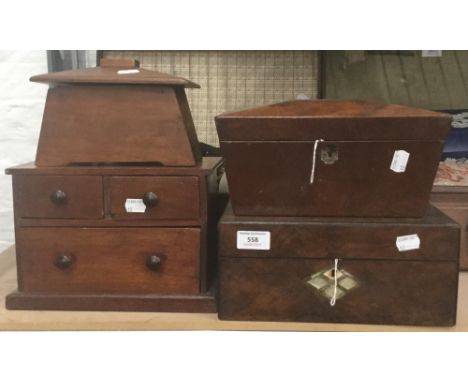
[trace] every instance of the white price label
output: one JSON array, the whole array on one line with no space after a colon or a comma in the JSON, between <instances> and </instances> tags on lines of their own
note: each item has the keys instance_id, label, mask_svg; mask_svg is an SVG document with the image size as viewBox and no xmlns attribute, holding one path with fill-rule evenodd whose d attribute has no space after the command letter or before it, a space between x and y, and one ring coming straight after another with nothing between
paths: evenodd
<instances>
[{"instance_id":1,"label":"white price label","mask_svg":"<svg viewBox=\"0 0 468 382\"><path fill-rule=\"evenodd\" d=\"M131 74L135 74L140 72L139 69L128 69L124 70L118 70L117 73L119 75Z\"/></svg>"},{"instance_id":2,"label":"white price label","mask_svg":"<svg viewBox=\"0 0 468 382\"><path fill-rule=\"evenodd\" d=\"M417 234L414 234L410 235L398 236L396 240L396 245L398 249L399 252L407 251L412 250L419 249L420 247L420 239L418 235Z\"/></svg>"},{"instance_id":3,"label":"white price label","mask_svg":"<svg viewBox=\"0 0 468 382\"><path fill-rule=\"evenodd\" d=\"M125 209L127 213L144 213L146 210L146 206L143 201L142 199L126 199L125 204Z\"/></svg>"},{"instance_id":4,"label":"white price label","mask_svg":"<svg viewBox=\"0 0 468 382\"><path fill-rule=\"evenodd\" d=\"M266 231L237 231L237 249L260 250L270 250L270 236L271 238L270 232Z\"/></svg>"},{"instance_id":5,"label":"white price label","mask_svg":"<svg viewBox=\"0 0 468 382\"><path fill-rule=\"evenodd\" d=\"M401 173L405 172L409 158L410 154L404 150L396 150L394 153L390 168L393 171L397 173Z\"/></svg>"}]
</instances>

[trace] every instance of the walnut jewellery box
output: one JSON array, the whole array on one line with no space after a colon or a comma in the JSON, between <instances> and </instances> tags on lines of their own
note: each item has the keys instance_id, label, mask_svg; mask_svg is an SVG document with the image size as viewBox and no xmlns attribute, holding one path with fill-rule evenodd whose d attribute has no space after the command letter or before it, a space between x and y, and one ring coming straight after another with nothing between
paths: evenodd
<instances>
[{"instance_id":1,"label":"walnut jewellery box","mask_svg":"<svg viewBox=\"0 0 468 382\"><path fill-rule=\"evenodd\" d=\"M102 60L101 67L45 74L30 79L53 85L48 92L35 163L21 165L7 170L13 177L13 185L18 283L18 290L6 297L8 309L43 309L214 312L216 307L212 286L215 256L215 199L221 162L220 158L202 158L184 89L198 85L184 79L138 68L134 60Z\"/></svg>"},{"instance_id":2,"label":"walnut jewellery box","mask_svg":"<svg viewBox=\"0 0 468 382\"><path fill-rule=\"evenodd\" d=\"M235 216L229 206L219 224L219 318L228 320L292 321L402 325L429 325L448 326L455 325L458 282L458 251L459 229L457 224L434 207L430 207L424 218L336 218Z\"/></svg>"}]
</instances>

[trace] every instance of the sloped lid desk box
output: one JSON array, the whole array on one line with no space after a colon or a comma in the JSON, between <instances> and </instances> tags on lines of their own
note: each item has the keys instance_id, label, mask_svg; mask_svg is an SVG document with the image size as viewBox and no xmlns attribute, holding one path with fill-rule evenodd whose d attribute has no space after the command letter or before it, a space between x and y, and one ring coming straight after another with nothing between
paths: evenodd
<instances>
[{"instance_id":1,"label":"sloped lid desk box","mask_svg":"<svg viewBox=\"0 0 468 382\"><path fill-rule=\"evenodd\" d=\"M218 307L219 317L224 320L287 321L398 325L427 325L450 326L455 324L457 307L458 275L458 243L460 230L457 224L431 205L423 218L351 218L265 217L234 216L231 207L227 208L219 224L219 288Z\"/></svg>"}]
</instances>

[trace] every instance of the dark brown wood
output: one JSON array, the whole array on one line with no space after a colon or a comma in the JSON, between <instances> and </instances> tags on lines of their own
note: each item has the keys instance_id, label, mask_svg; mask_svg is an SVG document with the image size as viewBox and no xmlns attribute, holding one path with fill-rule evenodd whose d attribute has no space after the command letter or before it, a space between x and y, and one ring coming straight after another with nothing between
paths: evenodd
<instances>
[{"instance_id":1,"label":"dark brown wood","mask_svg":"<svg viewBox=\"0 0 468 382\"><path fill-rule=\"evenodd\" d=\"M468 230L468 187L458 186L434 186L431 195L431 202L460 225L460 270L467 271L468 269L468 242L467 238Z\"/></svg>"},{"instance_id":2,"label":"dark brown wood","mask_svg":"<svg viewBox=\"0 0 468 382\"><path fill-rule=\"evenodd\" d=\"M115 176L110 178L110 200L111 206L110 211L112 218L120 220L162 219L171 220L198 220L200 215L200 197L198 179L197 177L147 177L131 176L119 177ZM147 198L146 209L144 213L128 213L125 209L125 202L127 198L134 199L143 199ZM149 199L150 192L155 199L150 204Z\"/></svg>"},{"instance_id":3,"label":"dark brown wood","mask_svg":"<svg viewBox=\"0 0 468 382\"><path fill-rule=\"evenodd\" d=\"M377 104L358 101L321 101L294 101L217 116L216 121L233 207L236 215L267 216L317 216L420 217L424 215L446 135L450 127L450 115L402 106ZM410 153L405 172L392 171L391 166L394 155L399 149Z\"/></svg>"},{"instance_id":4,"label":"dark brown wood","mask_svg":"<svg viewBox=\"0 0 468 382\"><path fill-rule=\"evenodd\" d=\"M14 184L14 196L17 201L17 215L22 218L42 218L99 219L103 217L103 201L102 178L98 176L82 176L70 177L57 175L37 176L20 176L15 177Z\"/></svg>"},{"instance_id":5,"label":"dark brown wood","mask_svg":"<svg viewBox=\"0 0 468 382\"><path fill-rule=\"evenodd\" d=\"M196 313L215 313L217 309L214 292L211 289L209 292L196 295L169 295L147 294L72 294L67 295L46 293L30 293L14 292L6 296L6 305L7 309L18 310L60 310L93 311L120 311L173 312Z\"/></svg>"},{"instance_id":6,"label":"dark brown wood","mask_svg":"<svg viewBox=\"0 0 468 382\"><path fill-rule=\"evenodd\" d=\"M121 228L117 229L93 228L56 228L52 230L47 228L19 228L17 232L17 255L23 275L19 287L20 292L41 293L80 293L84 294L115 293L134 294L138 293L185 294L197 294L199 290L199 272L200 230L193 228ZM161 263L157 271L147 269L147 256L157 256Z\"/></svg>"},{"instance_id":7,"label":"dark brown wood","mask_svg":"<svg viewBox=\"0 0 468 382\"><path fill-rule=\"evenodd\" d=\"M71 86L59 86L49 90L44 113L36 160L37 166L55 166L100 163L149 163L173 166L194 166L200 157L199 152L193 152L192 142L197 141L196 136L188 137L189 132L192 136L195 130L185 129L183 116L174 89L168 86L102 85Z\"/></svg>"},{"instance_id":8,"label":"dark brown wood","mask_svg":"<svg viewBox=\"0 0 468 382\"><path fill-rule=\"evenodd\" d=\"M236 247L236 235L238 230L270 231L271 235L271 249L267 251L254 251L255 257L296 258L328 258L332 257L357 259L428 260L445 260L458 261L458 249L459 227L457 223L450 220L436 208L431 205L424 220L405 218L396 219L362 218L283 218L244 217L234 216L230 205L226 210L218 230L220 237L219 250L221 256L231 253L232 249ZM396 246L396 237L417 234L422 242L420 248L412 251L400 252ZM253 257L252 250L235 250L235 257Z\"/></svg>"},{"instance_id":9,"label":"dark brown wood","mask_svg":"<svg viewBox=\"0 0 468 382\"><path fill-rule=\"evenodd\" d=\"M444 140L450 128L451 116L447 114L400 105L393 105L355 100L306 100L302 101L291 101L235 112L220 115L215 118L217 130L221 141L303 141L321 139L332 141L391 140Z\"/></svg>"},{"instance_id":10,"label":"dark brown wood","mask_svg":"<svg viewBox=\"0 0 468 382\"><path fill-rule=\"evenodd\" d=\"M188 178L191 182L195 176L198 180L200 191L191 196L195 200L199 195L203 196L200 201L200 214L196 214L192 220L176 219L125 219L124 226L161 226L196 227L205 224L204 212L206 207L210 211L217 210L215 222L219 219L221 207L217 203L218 173L223 164L219 157L204 157L199 165L192 167L183 167L119 166L97 166L93 167L87 166L61 167L38 167L32 163L22 165L6 169L6 174L12 174L14 185L18 178L31 178L38 177L61 176L72 179L76 176L88 175L97 176L102 176L105 190L104 195L104 202L105 216L97 219L86 219L86 227L121 227L123 223L120 219L114 220L111 216L111 201L110 196L111 192L110 181L114 176L118 178L123 175L129 175L151 179L161 176L165 178ZM51 216L44 216L44 218L23 218L18 215L16 219L18 226L36 227L47 226L66 226L83 227L83 220L78 218L62 219L56 219ZM216 201L208 206L205 199L206 192L210 192L207 198ZM17 205L15 212L20 210L21 206ZM190 208L197 210L196 206ZM207 188L206 182L210 183Z\"/></svg>"},{"instance_id":11,"label":"dark brown wood","mask_svg":"<svg viewBox=\"0 0 468 382\"><path fill-rule=\"evenodd\" d=\"M339 160L332 164L326 164L320 158L321 149L325 149L326 144L320 144L317 149L314 182L310 183L315 142L221 142L231 198L234 210L237 215L304 216L346 216L387 217L422 216L427 208L429 196L438 165L438 159L443 147L441 142L393 141L381 141L379 142L332 142L338 153ZM405 150L411 154L405 173L397 173L389 169L395 150Z\"/></svg>"},{"instance_id":12,"label":"dark brown wood","mask_svg":"<svg viewBox=\"0 0 468 382\"><path fill-rule=\"evenodd\" d=\"M69 70L57 72L52 72L31 77L29 81L44 83L67 84L121 84L144 85L154 85L180 87L193 88L199 88L199 85L183 78L174 76L164 73L139 68L138 72L126 74L119 74L118 69L128 69L125 64L123 67L102 67L88 68L76 70Z\"/></svg>"},{"instance_id":13,"label":"dark brown wood","mask_svg":"<svg viewBox=\"0 0 468 382\"><path fill-rule=\"evenodd\" d=\"M229 320L307 321L316 322L390 324L409 325L437 325L446 326L455 324L458 277L458 257L459 227L455 222L432 206L424 217L419 219L401 218L395 219L275 217L236 217L229 206L219 224L219 318ZM330 304L331 295L325 295L307 282L318 272L333 271L334 259L338 259L338 271L350 274L354 279L356 286L338 300L333 308ZM271 236L270 250L253 250L237 249L237 231L269 231ZM400 252L396 245L396 237L417 234L420 240L420 248ZM327 287L334 288L331 280Z\"/></svg>"},{"instance_id":14,"label":"dark brown wood","mask_svg":"<svg viewBox=\"0 0 468 382\"><path fill-rule=\"evenodd\" d=\"M15 197L18 279L20 291L9 296L6 305L11 309L41 309L187 311L212 312L216 310L214 298L209 290L213 284L212 278L208 279L207 263L213 256L212 247L207 244L207 236L212 234L207 228L208 216L212 216L215 205L210 201L217 190L219 168L222 163L221 158L205 158L199 165L191 167L111 166L38 167L32 164L18 166L5 171L13 175L14 194L17 195L18 179L27 184L41 178L63 178L72 183L75 178L89 178L98 179L100 183L98 197L103 215L99 218L53 218L46 216L39 218L23 218L16 214L21 210L19 199ZM150 191L160 196L152 209L161 207L164 216L149 218L126 218L123 211L119 218L112 217L113 205L112 192L128 193L128 197L142 198ZM82 182L74 193L88 194L88 182ZM56 206L50 199L49 204Z\"/></svg>"},{"instance_id":15,"label":"dark brown wood","mask_svg":"<svg viewBox=\"0 0 468 382\"><path fill-rule=\"evenodd\" d=\"M203 160L184 88L199 86L185 79L139 68L134 60L103 60L102 67L53 73L32 77L32 81L55 84L48 92L35 163L5 170L13 176L16 241L17 247L18 292L7 297L7 306L13 309L100 309L192 311L196 309L212 312L215 299L207 294L212 280L208 278L208 219L214 207L208 200L213 177L221 163L220 157Z\"/></svg>"},{"instance_id":16,"label":"dark brown wood","mask_svg":"<svg viewBox=\"0 0 468 382\"><path fill-rule=\"evenodd\" d=\"M291 321L401 325L424 325L453 326L456 320L456 305L458 278L457 262L346 260L340 261L340 268L344 269L355 277L362 284L337 301L334 307L330 306L329 300L318 293L305 281L314 273L333 267L333 260L297 259L220 258L220 295L218 306L220 319L233 320Z\"/></svg>"},{"instance_id":17,"label":"dark brown wood","mask_svg":"<svg viewBox=\"0 0 468 382\"><path fill-rule=\"evenodd\" d=\"M200 219L193 220L147 219L139 219L135 218L125 219L113 219L109 215L104 218L99 220L91 219L84 220L82 219L64 219L20 218L16 219L18 225L25 227L40 227L47 226L52 227L57 226L80 227L84 224L88 227L112 227L116 228L124 226L129 227L135 227L139 226L146 227L165 227L169 226L178 227L196 227L200 225Z\"/></svg>"},{"instance_id":18,"label":"dark brown wood","mask_svg":"<svg viewBox=\"0 0 468 382\"><path fill-rule=\"evenodd\" d=\"M4 169L6 174L31 175L121 175L126 172L131 172L131 175L172 176L180 175L183 176L205 176L209 175L212 171L220 166L222 161L220 157L203 157L201 162L192 167L162 167L147 165L131 165L125 164L115 165L74 166L40 167L31 162Z\"/></svg>"}]
</instances>

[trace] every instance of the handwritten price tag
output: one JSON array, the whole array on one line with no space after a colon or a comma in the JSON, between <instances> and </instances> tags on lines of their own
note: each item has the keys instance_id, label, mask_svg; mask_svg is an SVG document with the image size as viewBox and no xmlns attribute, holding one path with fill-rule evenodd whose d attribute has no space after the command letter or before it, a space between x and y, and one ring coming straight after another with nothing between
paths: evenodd
<instances>
[{"instance_id":1,"label":"handwritten price tag","mask_svg":"<svg viewBox=\"0 0 468 382\"><path fill-rule=\"evenodd\" d=\"M390 168L393 171L397 173L402 173L406 171L406 169L410 154L404 150L398 150L394 152L394 154Z\"/></svg>"},{"instance_id":2,"label":"handwritten price tag","mask_svg":"<svg viewBox=\"0 0 468 382\"><path fill-rule=\"evenodd\" d=\"M413 250L418 249L420 248L420 244L421 244L419 236L416 234L411 234L413 235L398 236L396 239L396 245L398 249L400 252Z\"/></svg>"},{"instance_id":3,"label":"handwritten price tag","mask_svg":"<svg viewBox=\"0 0 468 382\"><path fill-rule=\"evenodd\" d=\"M144 213L146 209L146 205L144 203L142 199L126 199L125 204L125 209L127 213Z\"/></svg>"}]
</instances>

